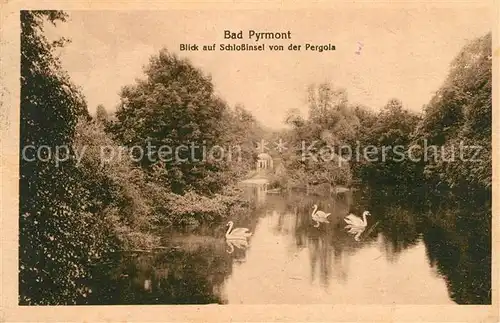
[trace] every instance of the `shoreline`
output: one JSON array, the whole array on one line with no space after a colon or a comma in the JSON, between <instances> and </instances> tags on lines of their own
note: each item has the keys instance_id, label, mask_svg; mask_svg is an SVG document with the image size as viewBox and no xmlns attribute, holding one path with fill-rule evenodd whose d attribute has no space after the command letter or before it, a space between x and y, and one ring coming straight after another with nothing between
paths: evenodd
<instances>
[{"instance_id":1,"label":"shoreline","mask_svg":"<svg viewBox=\"0 0 500 323\"><path fill-rule=\"evenodd\" d=\"M268 179L264 178L252 178L244 180L243 180L238 183L245 184L268 184L271 182Z\"/></svg>"}]
</instances>

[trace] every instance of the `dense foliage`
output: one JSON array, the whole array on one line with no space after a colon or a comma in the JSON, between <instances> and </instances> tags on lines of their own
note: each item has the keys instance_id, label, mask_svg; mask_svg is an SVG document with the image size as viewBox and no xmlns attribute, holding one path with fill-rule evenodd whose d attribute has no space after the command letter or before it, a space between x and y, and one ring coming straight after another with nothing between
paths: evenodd
<instances>
[{"instance_id":1,"label":"dense foliage","mask_svg":"<svg viewBox=\"0 0 500 323\"><path fill-rule=\"evenodd\" d=\"M145 69L147 79L137 81L137 84L124 87L121 93L121 103L116 114L117 120L111 127L116 139L119 143L128 147L141 147L148 155L137 159L145 170L159 163L164 170L160 180L174 192L180 194L193 190L205 194L211 194L221 190L231 179L223 175L229 172L228 164L230 143L225 132L228 128L226 120L228 108L224 101L215 96L213 84L210 79L188 61L171 54L164 48L158 55L152 57L149 64ZM223 147L223 152L217 147ZM148 150L148 145L153 147Z\"/></svg>"},{"instance_id":2,"label":"dense foliage","mask_svg":"<svg viewBox=\"0 0 500 323\"><path fill-rule=\"evenodd\" d=\"M100 218L95 216L96 207L93 201L93 189L87 186L87 177L77 166L74 152L71 148L78 118L88 116L83 98L62 70L59 62L53 53L54 48L62 43L50 44L43 34L43 24L45 20L55 23L66 18L64 13L50 11L21 11L21 83L20 190L19 238L21 247L19 252L20 270L20 302L24 304L52 304L76 302L80 298L85 297L88 292L83 281L89 277L91 263L113 247L113 240L107 238L109 228ZM63 147L59 156L54 155L57 147ZM68 160L57 164L57 157Z\"/></svg>"},{"instance_id":3,"label":"dense foliage","mask_svg":"<svg viewBox=\"0 0 500 323\"><path fill-rule=\"evenodd\" d=\"M335 90L328 83L308 89L309 115L306 119L297 111L290 111L287 122L293 128L288 135L298 148L301 142L319 142L310 152L318 157L324 147L335 147L337 155L344 156L341 146L348 144L352 153L359 147L358 153L350 155L349 164L344 168L338 166L343 164L329 160L297 157L303 150L288 156L287 170L291 170L290 178L301 177L302 182L306 181L315 183L325 181L335 184L349 184L351 175L369 185L391 188L408 193L415 188L415 183L419 183L419 189L430 194L449 194L461 198L472 198L489 204L491 193L491 81L491 33L467 44L452 62L448 76L419 116L403 108L403 103L393 98L377 113L365 107L349 105L345 91ZM337 157L334 153L326 157Z\"/></svg>"},{"instance_id":4,"label":"dense foliage","mask_svg":"<svg viewBox=\"0 0 500 323\"><path fill-rule=\"evenodd\" d=\"M342 147L348 147L354 140L360 124L353 105L349 104L345 90L334 88L331 84L324 83L317 85L311 85L308 90L308 105L309 114L307 118L302 117L298 111L290 110L286 121L291 127L291 131L285 135L292 148L283 156L290 182L292 186L308 184L328 183L332 185L339 184L349 184L352 178L352 174L349 159Z\"/></svg>"},{"instance_id":5,"label":"dense foliage","mask_svg":"<svg viewBox=\"0 0 500 323\"><path fill-rule=\"evenodd\" d=\"M162 197L151 202L156 210L158 221L170 225L190 225L221 220L235 209L243 208L246 202L241 198L241 193L233 188L237 180L245 176L254 166L256 153L253 145L261 127L252 115L241 105L232 109L214 93L214 87L209 77L205 75L189 61L170 54L166 49L162 49L159 54L152 57L145 69L146 80L137 80L136 84L123 87L121 94L121 102L113 120L106 122L106 128L117 144L125 148L134 166L139 168L147 178L147 183L154 191L148 194L148 200ZM141 149L145 153L142 157L135 154Z\"/></svg>"},{"instance_id":6,"label":"dense foliage","mask_svg":"<svg viewBox=\"0 0 500 323\"><path fill-rule=\"evenodd\" d=\"M145 78L122 88L120 105L114 115L100 105L94 118L89 115L84 97L62 69L54 51L64 45L65 39L50 43L44 35L43 24L65 21L67 15L58 11L21 11L21 95L20 142L19 290L21 304L64 304L85 303L92 291L89 286L95 265L118 250L149 249L159 245L158 228L180 227L219 223L230 215L244 216L249 206L234 184L254 170L257 154L254 144L270 135L243 106L229 107L215 92L211 79L189 61L173 55L164 49L151 58L145 69ZM348 185L358 178L370 186L388 189L410 197L417 183L431 204L443 203L445 195L457 209L455 219L445 212L433 212L429 219L440 231L447 233L446 225L473 226L489 233L491 198L491 33L468 44L453 61L448 77L420 115L405 110L401 101L392 98L379 112L349 102L346 91L325 83L311 86L307 91L309 115L305 118L297 111L290 111L287 121L290 129L277 134L286 142L289 149L272 155L280 158L281 171L271 175L279 186ZM467 260L459 263L457 269L443 268L458 277L466 273L469 259L475 259L464 243L457 241L443 247L453 249ZM390 213L388 222L399 228L406 223L409 231L415 231L409 215ZM472 221L461 208L462 201L477 202L480 218ZM379 148L374 160L356 154L355 146ZM457 148L463 145L482 147L477 155L470 149L462 156L457 156ZM434 150L412 149L417 146L436 146ZM488 234L481 236L481 245L488 241ZM485 275L484 264L476 268ZM162 155L161 147L165 147L168 155ZM476 235L470 234L466 239L474 240Z\"/></svg>"},{"instance_id":7,"label":"dense foliage","mask_svg":"<svg viewBox=\"0 0 500 323\"><path fill-rule=\"evenodd\" d=\"M421 144L425 139L428 146L435 145L441 148L436 151L430 150L425 166L424 172L427 179L436 185L450 189L457 193L461 191L481 196L489 196L491 192L492 177L491 162L492 86L491 33L467 44L452 62L449 74L444 83L425 108L425 115L415 132L415 142Z\"/></svg>"},{"instance_id":8,"label":"dense foliage","mask_svg":"<svg viewBox=\"0 0 500 323\"><path fill-rule=\"evenodd\" d=\"M109 115L105 107L101 104L97 106L96 110L96 114L95 118L96 120L106 126L109 118Z\"/></svg>"},{"instance_id":9,"label":"dense foliage","mask_svg":"<svg viewBox=\"0 0 500 323\"><path fill-rule=\"evenodd\" d=\"M373 157L368 153L361 156L355 165L356 174L362 181L374 186L380 185L387 186L404 186L411 182L418 180L419 164L411 159L409 147L412 140L411 135L419 120L418 116L403 108L402 102L396 99L392 99L376 114L359 110L360 118L362 125L363 132L359 137L359 145L367 151L374 151Z\"/></svg>"},{"instance_id":10,"label":"dense foliage","mask_svg":"<svg viewBox=\"0 0 500 323\"><path fill-rule=\"evenodd\" d=\"M63 70L54 52L65 40L50 43L44 35L43 28L45 22L55 23L66 19L65 13L53 11L23 11L21 15L22 32L21 45L20 223L20 283L20 304L64 304L85 303L92 291L89 284L92 279L94 266L117 250L148 249L158 245L158 236L154 233L157 226L188 225L219 221L232 212L244 213L248 205L241 195L231 184L253 164L251 148L246 148L246 159L215 161L202 159L198 151L195 157L202 161L175 162L159 167L148 162L148 158L137 160L126 147L132 145L160 144L177 145L187 144L224 145L238 144L258 127L252 116L241 107L235 110L230 110L222 100L214 96L212 83L188 62L174 57L163 51L151 61L148 71L151 79L136 86L125 87L122 93L122 104L116 116L110 116L102 105L98 107L95 119L88 114L85 99ZM113 130L112 136L105 128Z\"/></svg>"},{"instance_id":11,"label":"dense foliage","mask_svg":"<svg viewBox=\"0 0 500 323\"><path fill-rule=\"evenodd\" d=\"M384 162L369 162L356 166L357 176L370 183L393 186L406 189L413 189L416 183L420 183L420 188L427 192L430 199L433 194L454 196L460 199L471 199L486 203L491 203L491 125L492 93L491 84L492 80L491 67L491 33L467 44L452 62L449 74L443 84L425 107L422 115L418 116L402 109L399 101L393 100L376 116L364 113L368 125L360 127L366 131L359 139L366 144L373 144L379 147L400 145L404 147L405 158L390 157Z\"/></svg>"}]
</instances>

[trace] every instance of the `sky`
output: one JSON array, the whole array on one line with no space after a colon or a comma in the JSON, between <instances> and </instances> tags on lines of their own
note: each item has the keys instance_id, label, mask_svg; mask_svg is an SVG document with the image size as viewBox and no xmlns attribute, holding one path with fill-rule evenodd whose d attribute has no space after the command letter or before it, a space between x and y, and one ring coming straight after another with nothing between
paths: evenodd
<instances>
[{"instance_id":1,"label":"sky","mask_svg":"<svg viewBox=\"0 0 500 323\"><path fill-rule=\"evenodd\" d=\"M367 8L308 10L250 10L232 11L212 10L126 11L67 11L71 19L47 30L49 37L63 36L72 40L59 54L64 67L68 72L74 83L80 86L87 100L90 113L94 113L98 104L103 104L108 111L114 111L119 101L119 92L122 86L134 84L136 78L144 78L143 69L149 58L164 48L190 59L193 64L211 76L218 94L232 106L242 104L267 126L274 128L281 127L287 111L294 107L306 114L306 89L311 83L330 82L335 86L346 89L351 102L365 105L375 110L380 109L391 98L401 99L405 108L419 112L443 82L448 72L450 63L467 41L483 35L490 31L492 15L488 9L464 7L448 8L433 8L421 6L404 9ZM180 52L179 46L186 43L202 45L236 43L258 44L253 39L231 40L224 39L224 30L243 31L245 37L249 29L261 32L291 32L291 40L264 40L264 44L282 44L286 47L290 44L334 44L337 50L322 52L305 51L293 52L226 52L216 51Z\"/></svg>"}]
</instances>

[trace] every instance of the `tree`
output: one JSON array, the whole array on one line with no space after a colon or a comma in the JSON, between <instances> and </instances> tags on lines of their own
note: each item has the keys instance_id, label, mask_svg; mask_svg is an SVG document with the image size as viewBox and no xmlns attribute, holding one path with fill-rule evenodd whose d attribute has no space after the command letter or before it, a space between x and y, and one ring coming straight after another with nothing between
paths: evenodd
<instances>
[{"instance_id":1,"label":"tree","mask_svg":"<svg viewBox=\"0 0 500 323\"><path fill-rule=\"evenodd\" d=\"M419 173L417 169L418 164L408 158L408 154L412 133L419 120L417 115L403 108L403 104L400 100L393 98L384 106L375 118L365 111L357 111L362 117L364 126L362 135L360 137L362 152L372 150L376 151L376 157L361 155L360 163L356 165L356 175L368 183L390 187L395 186L400 188L408 186L408 184L416 181L415 175Z\"/></svg>"},{"instance_id":2,"label":"tree","mask_svg":"<svg viewBox=\"0 0 500 323\"><path fill-rule=\"evenodd\" d=\"M229 168L224 158L220 158L220 145L225 142L225 135L228 125L220 122L226 118L227 104L215 95L211 79L185 59L181 59L164 49L157 55L153 56L145 69L146 79L137 81L134 85L125 86L121 92L121 103L116 113L117 120L111 128L118 142L129 147L138 146L147 151L148 144L157 149L162 146L170 147L172 153L165 157L152 149L148 158L140 158L139 164L146 169L163 159L166 171L163 180L174 192L182 194L190 189L204 193L211 194L221 189L227 182L224 174ZM210 158L212 152L216 158Z\"/></svg>"},{"instance_id":3,"label":"tree","mask_svg":"<svg viewBox=\"0 0 500 323\"><path fill-rule=\"evenodd\" d=\"M298 128L304 125L305 121L300 112L301 111L296 108L292 108L294 109L289 109L285 118L285 123L290 126L297 128Z\"/></svg>"},{"instance_id":4,"label":"tree","mask_svg":"<svg viewBox=\"0 0 500 323\"><path fill-rule=\"evenodd\" d=\"M491 32L483 37L473 40L464 47L453 61L450 67L450 71L444 83L426 106L424 116L415 133L415 142L421 144L425 139L428 145L434 145L440 148L436 152L432 151L426 161L425 172L428 181L437 186L452 188L454 191L488 198L491 193L492 174L491 169L491 142L492 76L491 69L492 63ZM472 160L475 149L469 149L460 157L460 147L480 147L480 153Z\"/></svg>"},{"instance_id":5,"label":"tree","mask_svg":"<svg viewBox=\"0 0 500 323\"><path fill-rule=\"evenodd\" d=\"M97 107L96 112L96 120L101 123L105 125L107 125L106 124L108 120L108 113L104 106L101 104L100 103Z\"/></svg>"},{"instance_id":6,"label":"tree","mask_svg":"<svg viewBox=\"0 0 500 323\"><path fill-rule=\"evenodd\" d=\"M297 148L284 155L284 161L290 177L293 182L312 183L349 184L352 178L349 162L342 157L344 145L350 145L354 140L360 125L358 117L355 115L353 107L348 102L347 92L343 89L336 88L327 83L316 84L310 85L307 90L308 106L308 118L304 119L298 110L290 110L287 116L286 123L293 128L287 136L291 142L290 146Z\"/></svg>"},{"instance_id":7,"label":"tree","mask_svg":"<svg viewBox=\"0 0 500 323\"><path fill-rule=\"evenodd\" d=\"M233 159L229 161L229 168L234 179L241 178L247 175L251 170L255 169L255 165L257 158L257 152L255 148L255 144L264 138L268 132L263 127L247 109L243 105L239 104L233 109L228 109L225 117L221 123L227 125L224 142L226 146L231 147L234 153Z\"/></svg>"},{"instance_id":8,"label":"tree","mask_svg":"<svg viewBox=\"0 0 500 323\"><path fill-rule=\"evenodd\" d=\"M85 101L79 91L70 81L54 54L54 49L63 44L64 39L50 44L43 34L44 23L49 22L55 24L59 21L65 21L66 15L59 11L21 11L21 107L20 130L20 159L19 276L20 304L71 304L83 299L90 293L84 281L91 276L92 262L99 258L106 249L107 243L103 237L106 227L98 217L94 217L92 213L91 191L84 185L85 178L77 165L72 145L78 117L88 118Z\"/></svg>"}]
</instances>

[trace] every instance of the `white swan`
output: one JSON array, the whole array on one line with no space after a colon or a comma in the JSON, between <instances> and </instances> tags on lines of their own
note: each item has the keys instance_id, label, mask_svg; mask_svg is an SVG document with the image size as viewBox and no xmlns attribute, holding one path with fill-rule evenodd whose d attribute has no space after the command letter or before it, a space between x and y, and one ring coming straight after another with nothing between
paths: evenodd
<instances>
[{"instance_id":1,"label":"white swan","mask_svg":"<svg viewBox=\"0 0 500 323\"><path fill-rule=\"evenodd\" d=\"M246 241L246 238L251 236L253 234L251 233L250 233L248 228L236 228L232 231L234 225L233 221L229 221L227 224L229 227L225 235L226 239L232 239L230 240L237 239L245 239Z\"/></svg>"},{"instance_id":2,"label":"white swan","mask_svg":"<svg viewBox=\"0 0 500 323\"><path fill-rule=\"evenodd\" d=\"M364 217L362 219L358 217L353 214L352 213L345 217L344 220L349 226L358 227L365 227L365 229L367 225L367 221L366 216L371 215L369 211L364 211L362 216Z\"/></svg>"},{"instance_id":3,"label":"white swan","mask_svg":"<svg viewBox=\"0 0 500 323\"><path fill-rule=\"evenodd\" d=\"M317 205L314 205L314 209L311 215L312 219L317 223L314 227L319 227L320 223L321 222L325 223L329 223L329 220L328 222L327 217L332 213L326 213L322 211L317 211Z\"/></svg>"}]
</instances>

